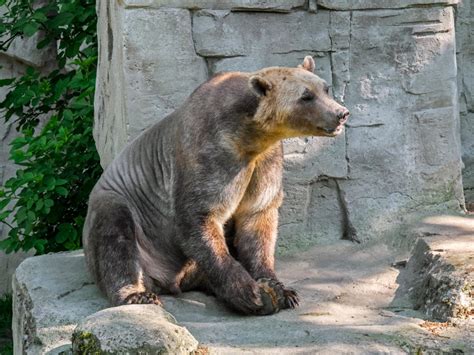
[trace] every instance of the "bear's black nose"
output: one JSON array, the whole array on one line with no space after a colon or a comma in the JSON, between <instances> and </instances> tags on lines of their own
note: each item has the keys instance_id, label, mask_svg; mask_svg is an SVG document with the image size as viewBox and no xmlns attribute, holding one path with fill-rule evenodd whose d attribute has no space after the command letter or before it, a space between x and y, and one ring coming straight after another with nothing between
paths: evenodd
<instances>
[{"instance_id":1,"label":"bear's black nose","mask_svg":"<svg viewBox=\"0 0 474 355\"><path fill-rule=\"evenodd\" d=\"M346 109L342 110L338 113L339 122L342 123L346 122L350 114L348 110Z\"/></svg>"}]
</instances>

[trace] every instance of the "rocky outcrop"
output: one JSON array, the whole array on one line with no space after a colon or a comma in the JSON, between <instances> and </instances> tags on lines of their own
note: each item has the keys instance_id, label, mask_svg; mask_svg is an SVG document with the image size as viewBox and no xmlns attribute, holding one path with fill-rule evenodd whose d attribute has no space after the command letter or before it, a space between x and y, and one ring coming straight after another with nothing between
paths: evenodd
<instances>
[{"instance_id":1,"label":"rocky outcrop","mask_svg":"<svg viewBox=\"0 0 474 355\"><path fill-rule=\"evenodd\" d=\"M86 269L82 251L44 255L27 259L17 268L13 281L13 320L14 354L57 354L70 351L72 340L78 353L90 353L94 350L112 353L173 353L189 353L197 349L197 342L186 329L178 325L172 316L162 308L146 305L109 308L109 303L102 296L92 281Z\"/></svg>"},{"instance_id":2,"label":"rocky outcrop","mask_svg":"<svg viewBox=\"0 0 474 355\"><path fill-rule=\"evenodd\" d=\"M454 217L432 217L426 220L425 224L417 233L423 237L419 239L409 260L406 267L399 276L398 281L401 286L397 291L393 302L394 306L412 307L422 312L430 319L444 322L456 319L471 319L474 314L474 219Z\"/></svg>"},{"instance_id":3,"label":"rocky outcrop","mask_svg":"<svg viewBox=\"0 0 474 355\"><path fill-rule=\"evenodd\" d=\"M82 319L108 306L107 300L103 299L87 273L82 252L74 252L45 255L26 259L16 270L13 280L13 319L12 324L14 340L14 354L40 354L48 352L56 354L65 347L70 348L70 338L76 326Z\"/></svg>"},{"instance_id":4,"label":"rocky outcrop","mask_svg":"<svg viewBox=\"0 0 474 355\"><path fill-rule=\"evenodd\" d=\"M463 272L471 272L465 275L465 280L472 276L472 227L474 220L460 217L447 217L431 222L441 236L423 238L406 268L401 271L391 265L397 258L393 251L380 243L360 245L344 241L334 244L314 247L293 257L282 257L277 260L277 272L284 283L298 291L301 301L300 306L293 310L284 310L272 316L257 317L243 316L233 313L214 297L196 291L174 296L162 296L163 308L153 305L131 305L111 308L92 282L86 271L82 252L53 254L30 258L20 265L14 279L14 313L13 328L16 354L69 354L72 346L77 353L94 353L100 351L107 353L162 354L189 353L198 349L197 353L226 354L248 353L252 354L341 353L473 353L472 321L465 317L470 312L460 292L468 292L463 279ZM413 310L412 298L396 303L392 300L415 291L422 303L418 312ZM427 315L436 319L440 315L449 315L451 321L444 323L424 322ZM413 278L405 279L401 276L409 274ZM426 235L427 230L413 234Z\"/></svg>"},{"instance_id":5,"label":"rocky outcrop","mask_svg":"<svg viewBox=\"0 0 474 355\"><path fill-rule=\"evenodd\" d=\"M423 311L429 318L444 321L454 318L467 318L474 315L474 240L473 236L452 238L448 240L441 236L421 239L417 245L409 267L418 277L418 282L413 285L412 296L415 302L415 308Z\"/></svg>"}]
</instances>

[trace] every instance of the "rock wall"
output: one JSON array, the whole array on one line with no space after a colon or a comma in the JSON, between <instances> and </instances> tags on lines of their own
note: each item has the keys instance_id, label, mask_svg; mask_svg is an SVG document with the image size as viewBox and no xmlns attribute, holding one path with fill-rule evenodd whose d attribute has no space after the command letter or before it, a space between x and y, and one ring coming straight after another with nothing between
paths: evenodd
<instances>
[{"instance_id":1,"label":"rock wall","mask_svg":"<svg viewBox=\"0 0 474 355\"><path fill-rule=\"evenodd\" d=\"M457 6L456 37L458 72L458 80L460 108L462 148L462 156L465 167L463 173L463 182L466 202L470 210L474 210L474 12L472 0L465 0Z\"/></svg>"},{"instance_id":2,"label":"rock wall","mask_svg":"<svg viewBox=\"0 0 474 355\"><path fill-rule=\"evenodd\" d=\"M315 58L319 75L331 85L333 95L351 110L351 118L344 135L334 139L307 137L285 141L285 201L281 211L279 251L285 253L317 243L328 243L341 238L343 217L335 179L346 197L349 215L362 241L387 238L395 245L409 245L402 228L424 215L444 211L460 210L464 204L461 173L461 146L457 80L461 75L469 85L472 72L467 64L458 73L456 68L455 13L457 1L441 0L368 1L356 0L325 1L319 0L254 1L249 0L206 1L126 0L122 2L100 2L98 6L99 22L100 61L96 97L95 136L102 163L105 167L122 147L141 131L174 110L202 82L217 72L232 70L251 71L268 66L296 66L308 53ZM464 84L461 95L467 104L461 105L463 124L467 124L472 91ZM472 51L468 23L473 17L463 9L464 43ZM472 153L473 131L466 130L463 137L467 154ZM463 48L457 58L472 58Z\"/></svg>"}]
</instances>

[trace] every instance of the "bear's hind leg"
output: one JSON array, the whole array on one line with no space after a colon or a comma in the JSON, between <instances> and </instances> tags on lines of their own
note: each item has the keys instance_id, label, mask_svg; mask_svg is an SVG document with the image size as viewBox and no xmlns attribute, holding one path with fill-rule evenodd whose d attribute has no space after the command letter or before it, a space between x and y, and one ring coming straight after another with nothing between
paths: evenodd
<instances>
[{"instance_id":1,"label":"bear's hind leg","mask_svg":"<svg viewBox=\"0 0 474 355\"><path fill-rule=\"evenodd\" d=\"M88 266L98 286L113 305L134 304L154 304L161 305L159 298L153 291L153 283L151 278L145 275L139 261L137 242L137 233L139 229L126 202L116 195L109 195L90 202L91 220L87 222L90 227L84 237L84 249Z\"/></svg>"}]
</instances>

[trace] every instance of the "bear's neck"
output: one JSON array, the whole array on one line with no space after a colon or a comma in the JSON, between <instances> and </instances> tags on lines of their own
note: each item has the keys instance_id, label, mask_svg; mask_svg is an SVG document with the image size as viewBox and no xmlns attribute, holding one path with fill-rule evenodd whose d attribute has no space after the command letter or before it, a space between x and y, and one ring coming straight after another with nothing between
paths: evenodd
<instances>
[{"instance_id":1,"label":"bear's neck","mask_svg":"<svg viewBox=\"0 0 474 355\"><path fill-rule=\"evenodd\" d=\"M253 126L254 127L244 127L238 131L233 140L235 148L240 160L248 161L249 162L257 160L281 141L285 137L280 134L266 132Z\"/></svg>"}]
</instances>

